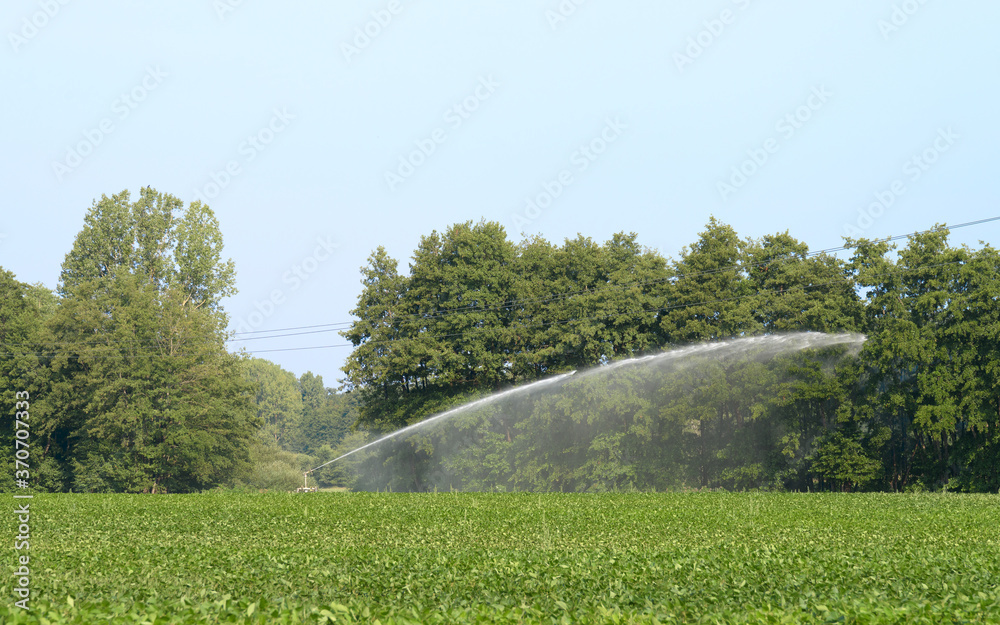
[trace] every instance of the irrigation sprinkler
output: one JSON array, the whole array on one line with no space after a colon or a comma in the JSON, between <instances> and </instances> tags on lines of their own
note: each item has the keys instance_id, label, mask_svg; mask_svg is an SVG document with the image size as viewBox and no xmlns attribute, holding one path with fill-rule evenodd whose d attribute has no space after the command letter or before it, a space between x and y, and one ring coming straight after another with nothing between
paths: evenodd
<instances>
[{"instance_id":1,"label":"irrigation sprinkler","mask_svg":"<svg viewBox=\"0 0 1000 625\"><path fill-rule=\"evenodd\" d=\"M308 482L308 476L311 471L307 471L303 473L304 479L304 483L303 487L299 487L296 491L296 493L304 493L317 492L317 487L309 487Z\"/></svg>"}]
</instances>

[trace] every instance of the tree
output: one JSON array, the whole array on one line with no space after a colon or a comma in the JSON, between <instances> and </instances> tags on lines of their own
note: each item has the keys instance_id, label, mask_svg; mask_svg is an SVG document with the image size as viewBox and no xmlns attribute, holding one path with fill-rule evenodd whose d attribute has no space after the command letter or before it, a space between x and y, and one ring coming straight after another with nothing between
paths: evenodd
<instances>
[{"instance_id":1,"label":"tree","mask_svg":"<svg viewBox=\"0 0 1000 625\"><path fill-rule=\"evenodd\" d=\"M881 467L881 463L867 454L862 443L854 437L847 435L842 430L837 430L821 445L814 457L812 468L817 475L830 482L834 489L846 491L863 488L878 477Z\"/></svg>"},{"instance_id":2,"label":"tree","mask_svg":"<svg viewBox=\"0 0 1000 625\"><path fill-rule=\"evenodd\" d=\"M547 369L555 371L592 366L600 363L644 353L662 344L663 336L658 326L657 313L666 293L669 274L664 259L655 252L641 247L635 234L617 233L602 246L583 236L566 240L563 245L546 253L543 242L537 241L524 250L524 258L517 272L521 279L535 287L525 301L523 310L530 326L538 327L533 341L540 347Z\"/></svg>"},{"instance_id":3,"label":"tree","mask_svg":"<svg viewBox=\"0 0 1000 625\"><path fill-rule=\"evenodd\" d=\"M238 358L226 352L224 341L227 318L218 301L234 290L232 263L221 259L222 238L211 210L197 202L185 209L177 198L145 187L134 203L127 191L94 203L63 265L59 288L62 300L47 325L58 348L51 362L53 415L44 434L71 459L75 490L153 492L198 490L218 484L248 464L248 449L256 427L247 386L239 376Z\"/></svg>"},{"instance_id":4,"label":"tree","mask_svg":"<svg viewBox=\"0 0 1000 625\"><path fill-rule=\"evenodd\" d=\"M261 424L260 437L266 445L292 450L297 446L303 411L303 397L297 380L292 373L267 360L258 358L251 358L243 363L244 375L252 388L252 395L256 409L257 421Z\"/></svg>"},{"instance_id":5,"label":"tree","mask_svg":"<svg viewBox=\"0 0 1000 625\"><path fill-rule=\"evenodd\" d=\"M428 334L435 339L435 353L426 355L421 361L436 357L432 362L433 380L414 369L422 364L414 359L409 363L412 373L406 371L403 376L421 379L421 390L427 386L462 385L466 388L498 388L511 382L511 331L512 317L509 305L515 278L512 267L516 254L515 247L507 240L505 230L498 223L485 221L474 225L470 222L453 225L441 236L435 232L423 238L414 254L404 302L411 317L407 325L408 335Z\"/></svg>"},{"instance_id":6,"label":"tree","mask_svg":"<svg viewBox=\"0 0 1000 625\"><path fill-rule=\"evenodd\" d=\"M357 398L355 394L340 394L331 389L324 387L322 376L307 372L298 379L302 397L302 415L296 440L300 450L305 453L312 453L324 446L335 447L346 437L357 420L358 412Z\"/></svg>"},{"instance_id":7,"label":"tree","mask_svg":"<svg viewBox=\"0 0 1000 625\"><path fill-rule=\"evenodd\" d=\"M899 490L914 482L940 485L947 481L951 463L949 457L959 413L975 415L961 391L966 376L976 377L969 358L973 352L966 338L967 328L956 335L952 329L964 313L965 286L960 276L967 252L947 246L948 230L940 228L935 231L912 236L895 262L884 257L892 248L885 242L847 241L855 250L850 266L860 287L866 289L866 342L861 355L867 369L853 418L865 422L867 432L890 432L883 456L889 487Z\"/></svg>"},{"instance_id":8,"label":"tree","mask_svg":"<svg viewBox=\"0 0 1000 625\"><path fill-rule=\"evenodd\" d=\"M769 333L792 330L826 332L858 331L862 323L863 307L844 262L826 254L810 256L806 245L794 239L786 233L769 235L747 243L748 279L754 296L749 298L757 322L763 331Z\"/></svg>"},{"instance_id":9,"label":"tree","mask_svg":"<svg viewBox=\"0 0 1000 625\"><path fill-rule=\"evenodd\" d=\"M401 358L408 353L412 356L420 343L407 349L410 338L403 334L402 324L407 320L402 300L406 290L406 280L397 273L397 263L381 246L368 258L368 264L361 268L364 288L352 313L357 319L347 331L340 333L355 346L344 367L349 389L356 389L361 397L360 421L375 427L397 427L406 423L405 413L400 413L400 398L408 392L413 381L407 373L424 373L415 380L426 385L428 378L434 375L428 354L416 354L416 371L400 371Z\"/></svg>"},{"instance_id":10,"label":"tree","mask_svg":"<svg viewBox=\"0 0 1000 625\"><path fill-rule=\"evenodd\" d=\"M961 469L948 485L967 492L998 492L1000 488L1000 305L1000 252L988 245L971 255L961 267L959 279L965 287L965 297L953 308L954 322L950 337L952 343L963 338L971 345L967 359L963 359L970 370L959 379L964 381L959 392L965 402L965 409L956 424L954 447L951 456L955 464Z\"/></svg>"},{"instance_id":11,"label":"tree","mask_svg":"<svg viewBox=\"0 0 1000 625\"><path fill-rule=\"evenodd\" d=\"M666 304L661 316L660 324L668 342L679 343L726 339L755 334L762 329L760 321L754 318L751 299L752 287L747 278L747 256L744 243L740 241L732 227L721 223L712 217L696 243L682 251L681 259L675 262L672 272L676 277L669 290Z\"/></svg>"},{"instance_id":12,"label":"tree","mask_svg":"<svg viewBox=\"0 0 1000 625\"><path fill-rule=\"evenodd\" d=\"M36 438L36 426L45 423L49 415L48 389L49 385L48 371L44 366L44 354L40 354L44 331L43 323L52 313L52 294L41 286L20 283L11 272L0 268L0 401L3 407L0 411L0 427L4 433L5 449L9 451L4 454L4 476L0 477L0 489L6 491L13 488L14 470L14 438L16 412L15 401L27 399L29 417L28 424L31 442L35 445L32 450L32 466L29 475L33 486L45 490L61 490L63 483L63 476L47 445L36 446L45 438Z\"/></svg>"}]
</instances>

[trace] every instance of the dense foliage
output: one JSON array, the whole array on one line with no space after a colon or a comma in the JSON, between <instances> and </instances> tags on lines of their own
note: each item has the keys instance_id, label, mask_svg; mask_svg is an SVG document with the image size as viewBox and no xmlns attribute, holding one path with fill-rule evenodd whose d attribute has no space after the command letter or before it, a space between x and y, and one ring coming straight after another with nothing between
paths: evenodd
<instances>
[{"instance_id":1,"label":"dense foliage","mask_svg":"<svg viewBox=\"0 0 1000 625\"><path fill-rule=\"evenodd\" d=\"M464 494L170 495L154 498L119 495L38 495L31 503L35 511L31 612L24 612L7 602L0 604L0 621L10 624L179 623L658 623L983 623L1000 621L1000 543L993 529L1000 521L996 497L987 495L775 494L717 492L682 494L533 495ZM14 533L14 515L0 515L0 533Z\"/></svg>"},{"instance_id":2,"label":"dense foliage","mask_svg":"<svg viewBox=\"0 0 1000 625\"><path fill-rule=\"evenodd\" d=\"M518 389L451 414L342 460L357 474L356 489L397 491L432 490L603 492L635 488L661 491L692 487L824 490L862 481L859 469L836 457L831 469L852 471L847 482L829 475L823 462L829 446L817 448L817 441L835 420L832 393L838 374L837 364L858 347L860 336L810 333L742 339L671 351L656 357L618 363Z\"/></svg>"},{"instance_id":3,"label":"dense foliage","mask_svg":"<svg viewBox=\"0 0 1000 625\"><path fill-rule=\"evenodd\" d=\"M64 262L57 296L16 282L8 272L2 272L3 307L13 314L0 318L4 365L3 397L22 389L31 393L32 486L47 490L154 492L201 490L249 467L249 448L256 431L247 384L240 375L239 360L225 349L226 318L219 301L234 290L233 262L222 259L222 239L214 214L198 201L186 207L176 198L145 187L134 202L127 191L94 202ZM5 401L3 412L5 436L12 434L14 402Z\"/></svg>"},{"instance_id":4,"label":"dense foliage","mask_svg":"<svg viewBox=\"0 0 1000 625\"><path fill-rule=\"evenodd\" d=\"M362 290L346 336L354 348L345 363L346 392L336 393L312 372L297 376L268 361L228 352L223 297L234 292L234 266L222 256L222 233L209 207L144 188L134 202L126 191L94 202L62 268L57 292L22 283L0 267L0 424L8 444L13 433L14 391L29 391L38 425L32 432L32 486L43 491L106 492L189 492L214 488L289 489L299 485L303 472L368 442L365 432L385 433L482 397L568 372L609 366L627 359L708 342L809 332L865 334L861 350L842 346L705 362L689 367L564 385L564 395L495 409L446 432L424 432L312 473L318 485L369 489L578 490L710 488L817 490L956 490L993 493L1000 489L1000 255L992 248L952 247L945 227L913 236L899 249L885 241L847 240L847 259L814 252L785 232L747 240L716 219L674 260L641 246L637 234L618 233L602 245L582 236L556 245L536 236L513 244L496 222L465 223L422 237L406 272L380 247L362 269ZM0 489L11 489L13 470L0 475Z\"/></svg>"},{"instance_id":5,"label":"dense foliage","mask_svg":"<svg viewBox=\"0 0 1000 625\"><path fill-rule=\"evenodd\" d=\"M657 489L683 487L873 490L953 489L996 492L1000 482L1000 255L989 245L977 250L949 246L945 227L914 236L898 251L886 241L848 240L846 261L824 253L814 254L786 233L744 240L714 218L697 240L672 262L639 245L635 234L618 234L601 246L582 236L557 246L538 238L510 244L502 227L490 222L460 224L422 238L406 276L380 247L362 270L364 288L346 337L356 346L345 367L352 390L360 396L360 424L386 432L496 391L562 373L694 343L796 331L857 332L869 337L859 353L804 352L792 358L707 363L692 375L580 389L546 405L518 406L466 431L468 455L454 459L451 443L411 436L404 445L380 446L361 469L360 487L424 491L467 470L461 487L544 490Z\"/></svg>"},{"instance_id":6,"label":"dense foliage","mask_svg":"<svg viewBox=\"0 0 1000 625\"><path fill-rule=\"evenodd\" d=\"M235 475L228 485L240 488L290 490L303 486L303 473L362 443L362 439L349 431L357 419L357 406L353 396L336 392L324 386L323 377L307 372L297 379L292 373L265 359L249 358L243 361L243 376L250 384L259 426L257 444L251 449L252 465L250 471ZM332 466L310 475L310 486L345 487L353 481L342 466Z\"/></svg>"},{"instance_id":7,"label":"dense foliage","mask_svg":"<svg viewBox=\"0 0 1000 625\"><path fill-rule=\"evenodd\" d=\"M323 386L323 379L308 372L299 379L269 361L231 354L226 347L228 318L220 301L235 292L235 267L222 257L222 234L213 212L199 201L185 207L176 197L146 187L134 201L127 191L94 202L63 264L57 292L21 282L0 267L0 424L5 442L0 490L13 489L14 392L26 391L31 399L31 487L44 491L105 492L191 492L219 486L288 489L301 485L303 471L332 456L356 418L352 400ZM323 472L324 485L343 484L346 478L337 468Z\"/></svg>"}]
</instances>

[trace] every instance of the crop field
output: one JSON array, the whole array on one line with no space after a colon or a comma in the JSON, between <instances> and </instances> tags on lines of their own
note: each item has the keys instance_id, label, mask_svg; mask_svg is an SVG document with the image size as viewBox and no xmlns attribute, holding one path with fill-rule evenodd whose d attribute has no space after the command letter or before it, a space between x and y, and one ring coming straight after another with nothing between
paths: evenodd
<instances>
[{"instance_id":1,"label":"crop field","mask_svg":"<svg viewBox=\"0 0 1000 625\"><path fill-rule=\"evenodd\" d=\"M374 493L147 495L36 495L31 502L31 610L16 609L13 597L0 606L2 623L145 623L458 623L778 623L815 622L878 623L1000 623L1000 498L986 495L773 494L712 492L676 494L384 494ZM18 528L8 512L0 522L6 536L14 537ZM8 549L8 580L12 579L16 551Z\"/></svg>"}]
</instances>

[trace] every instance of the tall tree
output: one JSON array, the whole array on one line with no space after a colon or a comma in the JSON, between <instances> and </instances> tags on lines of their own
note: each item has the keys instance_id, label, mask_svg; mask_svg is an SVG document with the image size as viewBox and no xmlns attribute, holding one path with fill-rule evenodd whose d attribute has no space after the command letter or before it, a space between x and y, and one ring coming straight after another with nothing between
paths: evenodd
<instances>
[{"instance_id":1,"label":"tall tree","mask_svg":"<svg viewBox=\"0 0 1000 625\"><path fill-rule=\"evenodd\" d=\"M749 282L754 295L747 300L752 303L757 323L765 333L793 330L806 330L824 332L857 331L862 323L863 307L845 263L835 257L825 254L810 257L807 245L796 240L786 233L767 235L756 241L748 241L746 250L748 257L747 269Z\"/></svg>"},{"instance_id":2,"label":"tall tree","mask_svg":"<svg viewBox=\"0 0 1000 625\"><path fill-rule=\"evenodd\" d=\"M515 276L511 268L517 251L500 224L485 221L477 224L469 222L452 226L442 236L435 233L423 238L414 254L405 300L409 311L419 317L417 330L429 333L442 348L433 384L494 388L509 383L511 378L511 322L510 303Z\"/></svg>"},{"instance_id":3,"label":"tall tree","mask_svg":"<svg viewBox=\"0 0 1000 625\"><path fill-rule=\"evenodd\" d=\"M414 347L421 348L420 341L408 348L407 342L414 340L404 334L403 327L407 314L403 301L407 286L405 278L398 274L397 263L381 246L368 258L368 264L361 268L363 290L359 296L357 306L351 312L357 319L348 330L340 333L355 346L343 367L350 389L356 389L361 397L361 421L373 427L397 427L406 422L406 414L401 407L402 398L410 391L413 382L407 374L424 373L416 379L425 385L428 378L434 376L432 360L427 353L414 353ZM415 361L416 372L407 366L407 360Z\"/></svg>"},{"instance_id":4,"label":"tall tree","mask_svg":"<svg viewBox=\"0 0 1000 625\"><path fill-rule=\"evenodd\" d=\"M53 295L39 285L31 286L17 281L14 274L0 267L0 407L0 427L5 442L4 467L5 473L0 479L0 488L7 490L13 487L14 471L14 437L17 400L25 400L29 419L25 420L31 433L33 466L29 474L31 485L48 490L61 490L62 476L42 437L36 436L36 426L44 424L49 416L48 399L49 376L44 364L44 354L38 353L42 348L44 330L43 323L53 312Z\"/></svg>"},{"instance_id":5,"label":"tall tree","mask_svg":"<svg viewBox=\"0 0 1000 625\"><path fill-rule=\"evenodd\" d=\"M307 372L298 379L302 397L302 414L299 430L296 438L299 450L305 453L312 453L325 445L332 448L337 446L343 438L347 436L357 419L357 403L355 394L340 394L324 386L322 376Z\"/></svg>"},{"instance_id":6,"label":"tall tree","mask_svg":"<svg viewBox=\"0 0 1000 625\"><path fill-rule=\"evenodd\" d=\"M962 383L959 392L965 404L963 412L956 425L952 460L961 469L949 484L963 491L978 492L997 492L1000 488L1000 305L1000 252L988 245L973 253L969 252L969 259L961 267L959 281L965 288L965 295L961 302L953 306L954 322L949 333L951 342L963 337L971 346L968 356L963 359L970 369L961 376Z\"/></svg>"},{"instance_id":7,"label":"tall tree","mask_svg":"<svg viewBox=\"0 0 1000 625\"><path fill-rule=\"evenodd\" d=\"M860 286L866 289L866 332L868 338L861 355L868 369L862 394L858 398L853 418L866 422L866 432L889 432L889 437L879 436L888 486L896 490L913 486L943 486L959 471L950 456L955 442L965 431L985 426L982 407L983 394L975 392L984 377L978 366L984 344L976 344L977 327L988 320L977 318L969 301L971 273L965 268L970 261L970 250L948 246L948 231L941 226L933 231L913 235L894 261L885 257L893 248L884 242L848 241L855 251L850 264Z\"/></svg>"},{"instance_id":8,"label":"tall tree","mask_svg":"<svg viewBox=\"0 0 1000 625\"><path fill-rule=\"evenodd\" d=\"M127 191L95 202L63 265L59 289L63 299L48 325L58 349L51 363L53 375L52 401L58 403L58 416L48 420L48 436L73 459L74 489L149 492L198 490L219 483L246 465L256 423L250 407L249 388L240 377L237 358L226 351L224 341L227 318L218 301L233 290L232 263L221 259L221 235L211 210L197 202L186 209L177 198L145 187L134 203Z\"/></svg>"},{"instance_id":9,"label":"tall tree","mask_svg":"<svg viewBox=\"0 0 1000 625\"><path fill-rule=\"evenodd\" d=\"M297 446L303 410L303 397L297 380L293 374L276 364L262 358L250 358L244 364L244 376L252 386L258 422L262 424L260 434L262 441L271 446L292 450Z\"/></svg>"},{"instance_id":10,"label":"tall tree","mask_svg":"<svg viewBox=\"0 0 1000 625\"><path fill-rule=\"evenodd\" d=\"M754 318L752 303L748 297L752 292L752 287L747 278L747 255L744 242L740 240L731 226L722 223L712 217L696 243L682 250L681 258L674 263L673 273L676 277L669 292L669 298L661 317L661 325L669 343L680 343L726 339L755 334L761 330L761 323Z\"/></svg>"}]
</instances>

